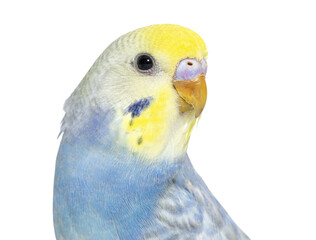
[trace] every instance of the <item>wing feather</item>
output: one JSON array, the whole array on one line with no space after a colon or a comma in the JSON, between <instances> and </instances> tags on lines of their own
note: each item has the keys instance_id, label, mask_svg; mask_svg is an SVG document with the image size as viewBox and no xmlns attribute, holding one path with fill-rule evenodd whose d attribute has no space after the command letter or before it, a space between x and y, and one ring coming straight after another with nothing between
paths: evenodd
<instances>
[{"instance_id":1,"label":"wing feather","mask_svg":"<svg viewBox=\"0 0 316 240\"><path fill-rule=\"evenodd\" d=\"M181 170L169 184L164 194L159 200L155 211L154 220L145 231L143 239L150 240L226 240L249 240L249 238L239 229L219 203L210 192L202 180L195 172L191 164Z\"/></svg>"}]
</instances>

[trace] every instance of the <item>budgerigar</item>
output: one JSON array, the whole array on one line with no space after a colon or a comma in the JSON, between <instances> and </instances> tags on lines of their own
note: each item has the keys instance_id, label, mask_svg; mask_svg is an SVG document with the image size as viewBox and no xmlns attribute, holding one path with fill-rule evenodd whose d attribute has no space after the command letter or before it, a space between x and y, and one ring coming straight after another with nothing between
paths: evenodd
<instances>
[{"instance_id":1,"label":"budgerigar","mask_svg":"<svg viewBox=\"0 0 316 240\"><path fill-rule=\"evenodd\" d=\"M207 70L207 49L201 37L191 30L177 25L163 24L145 27L126 34L114 41L99 57L79 85L67 100L64 107L66 113L61 126L62 138L57 158L54 191L54 222L56 238L60 240L154 240L236 240L248 238L237 226L210 192L191 164L186 152L191 131L205 106L207 93L205 78Z\"/></svg>"}]
</instances>

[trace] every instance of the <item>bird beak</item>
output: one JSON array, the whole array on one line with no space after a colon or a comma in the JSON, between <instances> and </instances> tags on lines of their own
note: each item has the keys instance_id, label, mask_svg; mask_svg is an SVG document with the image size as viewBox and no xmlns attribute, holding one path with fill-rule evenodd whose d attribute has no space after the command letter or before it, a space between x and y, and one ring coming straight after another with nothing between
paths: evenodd
<instances>
[{"instance_id":1,"label":"bird beak","mask_svg":"<svg viewBox=\"0 0 316 240\"><path fill-rule=\"evenodd\" d=\"M180 110L181 112L185 112L194 109L196 119L198 117L199 117L205 106L207 97L207 89L206 85L205 76L206 75L202 74L197 77L191 80L175 80L174 79L173 84L179 95L182 99L180 99Z\"/></svg>"},{"instance_id":2,"label":"bird beak","mask_svg":"<svg viewBox=\"0 0 316 240\"><path fill-rule=\"evenodd\" d=\"M205 77L207 70L207 64L205 58L201 61L194 59L189 59L189 58L181 61L177 67L173 81L173 84L179 96L179 106L180 112L184 112L194 110L196 119L198 118L203 110L206 103L207 95L207 89L206 84Z\"/></svg>"}]
</instances>

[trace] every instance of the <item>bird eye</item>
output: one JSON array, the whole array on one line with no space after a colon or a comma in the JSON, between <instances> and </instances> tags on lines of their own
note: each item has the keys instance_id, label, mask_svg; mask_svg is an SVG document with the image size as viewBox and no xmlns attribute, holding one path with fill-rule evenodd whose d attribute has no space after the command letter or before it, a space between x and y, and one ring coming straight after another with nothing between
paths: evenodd
<instances>
[{"instance_id":1,"label":"bird eye","mask_svg":"<svg viewBox=\"0 0 316 240\"><path fill-rule=\"evenodd\" d=\"M154 66L154 60L152 56L148 54L141 54L136 57L136 65L137 69L141 72L149 72Z\"/></svg>"}]
</instances>

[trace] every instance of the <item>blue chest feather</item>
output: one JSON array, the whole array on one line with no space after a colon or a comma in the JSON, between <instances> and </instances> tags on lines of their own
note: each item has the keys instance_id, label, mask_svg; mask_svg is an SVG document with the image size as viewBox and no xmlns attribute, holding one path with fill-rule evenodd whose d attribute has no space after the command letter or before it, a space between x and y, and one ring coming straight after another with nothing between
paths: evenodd
<instances>
[{"instance_id":1,"label":"blue chest feather","mask_svg":"<svg viewBox=\"0 0 316 240\"><path fill-rule=\"evenodd\" d=\"M57 240L62 236L66 239L76 239L80 236L89 236L89 239L129 239L139 239L141 235L141 230L150 219L157 201L163 192L172 176L179 166L168 166L165 162L158 165L145 165L125 149L116 150L113 146L115 139L106 129L109 120L109 115L97 112L93 114L84 130L74 137L64 135L59 150L56 168L54 194L54 218Z\"/></svg>"}]
</instances>

